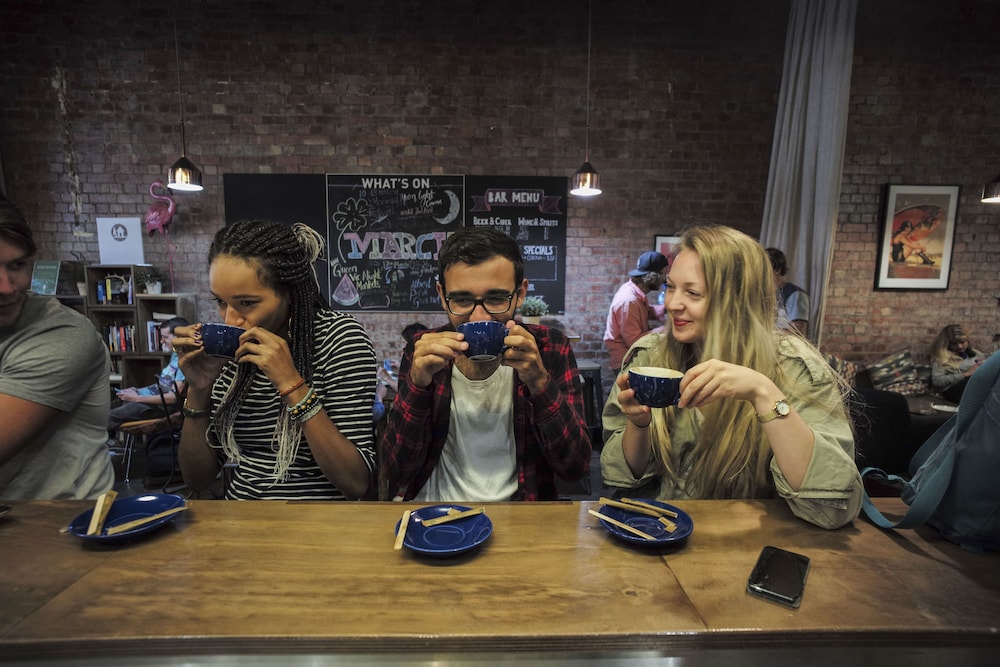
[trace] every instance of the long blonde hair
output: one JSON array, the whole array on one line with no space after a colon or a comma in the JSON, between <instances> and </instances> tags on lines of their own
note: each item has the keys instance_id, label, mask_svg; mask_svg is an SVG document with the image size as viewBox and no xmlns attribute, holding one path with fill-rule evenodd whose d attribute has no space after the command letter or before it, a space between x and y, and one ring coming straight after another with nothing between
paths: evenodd
<instances>
[{"instance_id":1,"label":"long blonde hair","mask_svg":"<svg viewBox=\"0 0 1000 667\"><path fill-rule=\"evenodd\" d=\"M936 362L940 367L958 369L962 361L961 357L950 349L950 345L954 342L964 341L969 343L969 350L973 352L968 330L963 326L956 324L951 324L943 327L932 343L929 356L932 362Z\"/></svg>"},{"instance_id":2,"label":"long blonde hair","mask_svg":"<svg viewBox=\"0 0 1000 667\"><path fill-rule=\"evenodd\" d=\"M668 326L659 343L650 350L651 364L684 370L702 361L716 359L753 369L765 375L784 391L788 382L778 367L778 346L784 336L801 337L781 332L775 326L777 311L775 283L769 257L759 243L740 231L728 227L715 225L691 228L683 234L678 250L695 252L701 263L706 281L704 335L699 345L677 342ZM696 498L748 498L772 495L768 474L770 447L752 405L744 400L721 399L700 408L704 419L688 472L684 474L674 468L669 432L676 410L653 410L654 439L665 474L676 479L683 477L687 494Z\"/></svg>"}]
</instances>

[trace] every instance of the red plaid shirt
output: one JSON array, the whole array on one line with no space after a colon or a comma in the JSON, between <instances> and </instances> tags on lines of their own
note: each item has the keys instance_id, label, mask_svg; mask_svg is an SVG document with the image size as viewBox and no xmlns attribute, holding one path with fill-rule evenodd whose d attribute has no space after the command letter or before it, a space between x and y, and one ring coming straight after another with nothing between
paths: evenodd
<instances>
[{"instance_id":1,"label":"red plaid shirt","mask_svg":"<svg viewBox=\"0 0 1000 667\"><path fill-rule=\"evenodd\" d=\"M514 374L513 412L518 491L511 500L556 500L555 474L570 482L580 479L589 473L591 446L588 430L584 424L582 389L573 353L568 341L560 331L543 326L523 325L536 339L542 361L549 374L549 382L540 394L532 397L527 386ZM381 445L384 472L388 477L390 495L402 495L404 500L411 500L422 488L439 462L448 435L451 401L451 364L434 375L431 384L423 389L410 383L409 369L412 362L413 346L408 344L400 364L398 391L389 414ZM455 330L450 324L435 331Z\"/></svg>"}]
</instances>

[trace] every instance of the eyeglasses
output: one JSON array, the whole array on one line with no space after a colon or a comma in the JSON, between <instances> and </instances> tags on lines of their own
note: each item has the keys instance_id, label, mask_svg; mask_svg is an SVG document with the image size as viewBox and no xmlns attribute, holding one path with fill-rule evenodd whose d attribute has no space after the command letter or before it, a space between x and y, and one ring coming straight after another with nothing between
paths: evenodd
<instances>
[{"instance_id":1,"label":"eyeglasses","mask_svg":"<svg viewBox=\"0 0 1000 667\"><path fill-rule=\"evenodd\" d=\"M445 296L445 302L450 313L457 316L466 316L471 314L477 306L482 306L487 314L502 314L510 309L514 293L492 294L482 298L476 298L467 295Z\"/></svg>"}]
</instances>

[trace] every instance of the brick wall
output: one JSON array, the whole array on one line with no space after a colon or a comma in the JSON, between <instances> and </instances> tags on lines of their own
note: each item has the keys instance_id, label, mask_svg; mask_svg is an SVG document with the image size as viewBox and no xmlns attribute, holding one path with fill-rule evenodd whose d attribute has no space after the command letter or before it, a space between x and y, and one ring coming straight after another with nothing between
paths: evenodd
<instances>
[{"instance_id":1,"label":"brick wall","mask_svg":"<svg viewBox=\"0 0 1000 667\"><path fill-rule=\"evenodd\" d=\"M1000 330L1000 206L980 203L983 184L1000 171L1000 72L1000 44L995 35L1000 26L1000 4L987 2L898 2L860 3L839 220L823 332L823 349L853 357L874 358L909 345L917 358L926 359L927 348L942 326L956 321L971 327L975 347L992 350L991 336ZM949 289L945 291L881 291L873 290L883 183L957 185L961 186Z\"/></svg>"},{"instance_id":2,"label":"brick wall","mask_svg":"<svg viewBox=\"0 0 1000 667\"><path fill-rule=\"evenodd\" d=\"M168 235L145 238L146 260L166 268L171 259L177 291L199 292L202 317L212 318L204 261L211 236L224 220L222 173L421 173L571 175L583 160L585 118L586 16L569 0L533 4L380 2L225 3L208 1L183 3L178 15L188 153L205 171L205 192L175 195L179 209ZM861 2L840 215L823 340L824 348L854 357L890 351L908 342L921 352L942 324L955 319L971 325L978 345L1000 326L996 302L1000 209L978 203L978 189L1000 169L998 52L995 2ZM590 161L601 171L605 193L592 201L570 201L565 322L583 335L578 357L605 361L601 337L609 300L640 252L650 247L654 236L706 221L729 224L755 235L759 231L781 69L788 2L646 2L594 3ZM9 194L35 222L43 257L98 259L95 216L141 216L151 201L148 188L180 154L172 7L96 0L83 8L74 1L0 4L0 143ZM872 288L881 185L889 183L960 183L962 190L951 290L931 293L875 292ZM380 356L397 352L400 328L416 318L432 326L445 321L441 313L363 314Z\"/></svg>"}]
</instances>

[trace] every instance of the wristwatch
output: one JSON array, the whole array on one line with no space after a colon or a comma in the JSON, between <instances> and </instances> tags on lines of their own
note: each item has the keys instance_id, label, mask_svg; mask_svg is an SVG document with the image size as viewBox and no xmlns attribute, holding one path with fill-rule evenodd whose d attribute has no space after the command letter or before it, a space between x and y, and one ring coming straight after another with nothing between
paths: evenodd
<instances>
[{"instance_id":1,"label":"wristwatch","mask_svg":"<svg viewBox=\"0 0 1000 667\"><path fill-rule=\"evenodd\" d=\"M790 412L791 408L786 399L782 398L777 401L772 409L766 413L757 415L759 422L762 424L769 422L780 417L786 417Z\"/></svg>"}]
</instances>

